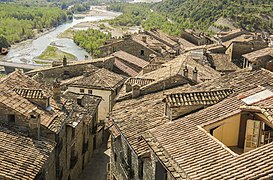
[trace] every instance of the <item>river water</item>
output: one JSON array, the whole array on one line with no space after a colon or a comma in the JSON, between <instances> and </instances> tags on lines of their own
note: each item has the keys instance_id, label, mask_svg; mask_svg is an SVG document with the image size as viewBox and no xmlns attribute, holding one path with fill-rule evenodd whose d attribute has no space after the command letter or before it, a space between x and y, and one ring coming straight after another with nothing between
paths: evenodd
<instances>
[{"instance_id":1,"label":"river water","mask_svg":"<svg viewBox=\"0 0 273 180\"><path fill-rule=\"evenodd\" d=\"M61 50L67 52L76 56L78 60L85 60L85 55L89 56L87 52L81 48L76 45L71 39L65 38L58 38L58 35L77 24L83 22L95 21L108 19L112 19L121 14L120 13L110 12L105 10L101 10L101 16L86 16L80 19L73 19L73 21L63 24L59 26L52 31L41 36L33 40L33 39L21 42L14 45L9 49L9 53L5 56L0 56L0 61L7 61L12 62L23 63L34 64L33 59L38 56L52 43L57 46ZM108 13L104 17L103 13Z\"/></svg>"}]
</instances>

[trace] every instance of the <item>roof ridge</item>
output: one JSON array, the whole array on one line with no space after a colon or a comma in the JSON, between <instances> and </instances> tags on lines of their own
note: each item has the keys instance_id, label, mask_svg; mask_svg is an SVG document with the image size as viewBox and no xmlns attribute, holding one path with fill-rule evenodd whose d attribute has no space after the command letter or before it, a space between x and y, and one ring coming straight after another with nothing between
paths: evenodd
<instances>
[{"instance_id":1,"label":"roof ridge","mask_svg":"<svg viewBox=\"0 0 273 180\"><path fill-rule=\"evenodd\" d=\"M108 83L96 72L101 71L103 71L101 70L105 68L100 68L102 69L100 69L94 73L100 78L100 79L108 85L111 90L115 90L108 84L110 83ZM105 70L106 70L107 69L105 69ZM110 72L110 71L109 70L109 72Z\"/></svg>"}]
</instances>

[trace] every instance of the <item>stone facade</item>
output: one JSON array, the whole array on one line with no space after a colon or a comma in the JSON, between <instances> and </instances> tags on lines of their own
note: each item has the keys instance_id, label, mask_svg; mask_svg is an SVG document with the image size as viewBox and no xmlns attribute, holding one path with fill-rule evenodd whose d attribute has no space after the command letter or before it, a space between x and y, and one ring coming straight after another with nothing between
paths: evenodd
<instances>
[{"instance_id":1,"label":"stone facade","mask_svg":"<svg viewBox=\"0 0 273 180\"><path fill-rule=\"evenodd\" d=\"M151 49L146 46L135 41L130 37L125 38L125 39L115 43L106 45L101 47L100 50L103 53L99 56L101 57L105 57L111 55L111 54L120 50L124 51L137 57L143 59L147 61L149 61L149 55L151 54L155 54L158 56L162 56L161 53L155 51Z\"/></svg>"},{"instance_id":2,"label":"stone facade","mask_svg":"<svg viewBox=\"0 0 273 180\"><path fill-rule=\"evenodd\" d=\"M211 44L214 42L211 40L202 33L198 33L192 30L186 30L182 29L181 32L181 38L182 38L194 44L199 46L202 45Z\"/></svg>"},{"instance_id":3,"label":"stone facade","mask_svg":"<svg viewBox=\"0 0 273 180\"><path fill-rule=\"evenodd\" d=\"M236 65L242 68L243 66L243 60L242 55L254 51L265 48L269 45L265 42L261 41L251 41L249 42L232 42L229 46L226 51L226 54L228 54L230 58L230 61L234 62Z\"/></svg>"},{"instance_id":4,"label":"stone facade","mask_svg":"<svg viewBox=\"0 0 273 180\"><path fill-rule=\"evenodd\" d=\"M55 144L55 149L50 154L39 176L48 179L56 179L60 180L77 179L82 170L91 158L94 149L100 146L103 141L104 135L104 124L98 123L98 107L102 97L95 97L97 96L70 93L62 94L60 90L56 90L56 85L53 92L46 88L39 90L43 85L37 82L25 75L18 72L14 72L6 77L6 79L0 81L1 91L6 91L0 95L1 102L7 102L0 104L0 128L4 127L34 141L40 142L45 139ZM45 97L49 97L46 107L41 99ZM29 87L26 92L23 87L26 83ZM14 89L14 81L19 82ZM62 104L58 104L61 99ZM21 91L16 90L21 88ZM20 93L24 91L25 93Z\"/></svg>"}]
</instances>

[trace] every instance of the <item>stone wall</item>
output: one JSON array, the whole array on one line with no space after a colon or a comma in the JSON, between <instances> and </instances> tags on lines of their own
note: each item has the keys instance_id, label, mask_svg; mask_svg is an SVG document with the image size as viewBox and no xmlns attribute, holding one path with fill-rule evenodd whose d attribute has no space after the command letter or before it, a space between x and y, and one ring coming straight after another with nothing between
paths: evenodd
<instances>
[{"instance_id":1,"label":"stone wall","mask_svg":"<svg viewBox=\"0 0 273 180\"><path fill-rule=\"evenodd\" d=\"M115 179L120 180L126 180L130 179L135 180L155 180L154 172L155 166L149 155L145 157L142 158L137 156L131 148L130 146L122 136L121 136L115 139L111 137L111 154L110 158L111 168L110 172L111 174L111 180ZM129 168L123 168L127 166Z\"/></svg>"},{"instance_id":2,"label":"stone wall","mask_svg":"<svg viewBox=\"0 0 273 180\"><path fill-rule=\"evenodd\" d=\"M148 56L151 54L155 54L158 56L162 56L161 54L156 52L137 42L130 38L129 38L122 41L119 41L119 42L107 45L101 47L100 50L100 51L104 53L100 56L103 57L105 57L111 54L120 50L124 51L135 56L145 60L148 61L149 61L150 57ZM144 52L144 55L141 55L141 50L145 51Z\"/></svg>"},{"instance_id":3,"label":"stone wall","mask_svg":"<svg viewBox=\"0 0 273 180\"><path fill-rule=\"evenodd\" d=\"M234 42L230 45L226 51L226 54L228 54L230 58L230 61L234 62L236 65L242 68L243 66L243 59L242 55L245 54L258 50L262 49L267 47L269 45L265 42L261 41L252 41L250 42Z\"/></svg>"},{"instance_id":4,"label":"stone wall","mask_svg":"<svg viewBox=\"0 0 273 180\"><path fill-rule=\"evenodd\" d=\"M37 82L40 79L43 81L44 81L49 84L52 84L57 78L61 80L70 78L82 75L86 71L91 71L95 70L94 66L89 64L93 64L91 60L85 63L79 63L71 64L64 66L59 66L37 70L31 71L27 73L26 74L30 76L35 76L33 75L40 76L40 78L39 79L37 76Z\"/></svg>"}]
</instances>

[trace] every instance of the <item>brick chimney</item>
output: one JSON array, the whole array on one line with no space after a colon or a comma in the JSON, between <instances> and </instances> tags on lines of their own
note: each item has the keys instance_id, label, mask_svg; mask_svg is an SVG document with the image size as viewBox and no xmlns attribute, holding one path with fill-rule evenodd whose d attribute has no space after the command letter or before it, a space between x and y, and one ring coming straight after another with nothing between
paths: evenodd
<instances>
[{"instance_id":1,"label":"brick chimney","mask_svg":"<svg viewBox=\"0 0 273 180\"><path fill-rule=\"evenodd\" d=\"M40 114L36 112L35 108L34 110L33 110L28 114L30 115L29 124L30 132L29 130L30 137L40 140Z\"/></svg>"},{"instance_id":2,"label":"brick chimney","mask_svg":"<svg viewBox=\"0 0 273 180\"><path fill-rule=\"evenodd\" d=\"M186 65L183 70L183 75L184 77L188 78L188 69Z\"/></svg>"},{"instance_id":3,"label":"brick chimney","mask_svg":"<svg viewBox=\"0 0 273 180\"><path fill-rule=\"evenodd\" d=\"M67 59L65 55L63 58L63 66L66 66L67 64Z\"/></svg>"},{"instance_id":4,"label":"brick chimney","mask_svg":"<svg viewBox=\"0 0 273 180\"><path fill-rule=\"evenodd\" d=\"M133 86L132 84L132 98L135 98L139 96L140 94L140 87L142 87L138 84L134 84Z\"/></svg>"},{"instance_id":5,"label":"brick chimney","mask_svg":"<svg viewBox=\"0 0 273 180\"><path fill-rule=\"evenodd\" d=\"M198 71L196 67L195 67L193 71L193 81L197 82L197 77Z\"/></svg>"},{"instance_id":6,"label":"brick chimney","mask_svg":"<svg viewBox=\"0 0 273 180\"><path fill-rule=\"evenodd\" d=\"M52 87L53 95L53 99L58 103L60 103L61 99L61 87L60 82L56 79L53 84L53 89Z\"/></svg>"}]
</instances>

